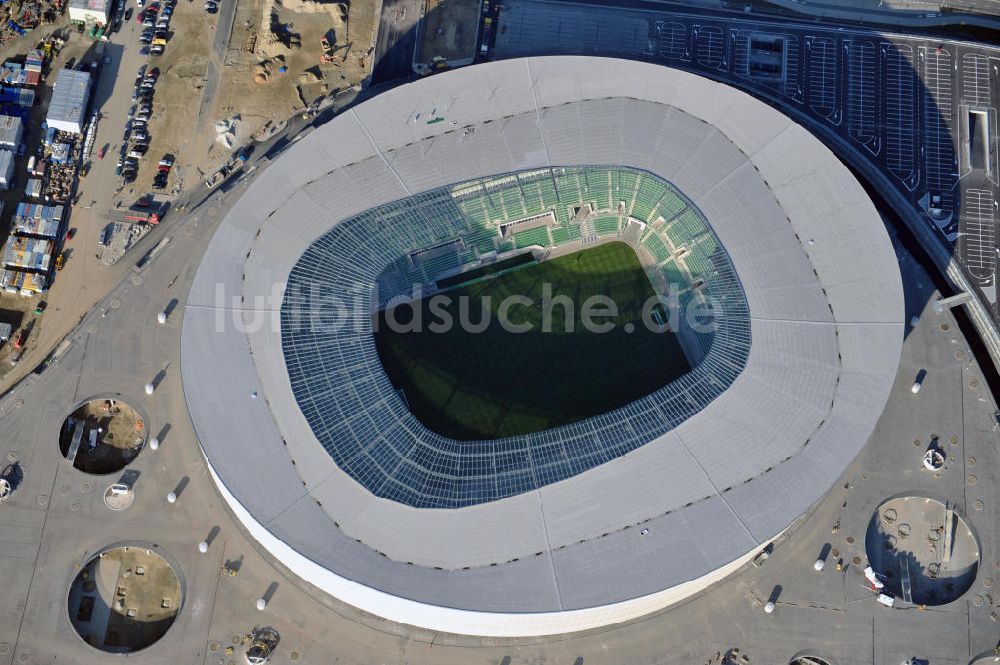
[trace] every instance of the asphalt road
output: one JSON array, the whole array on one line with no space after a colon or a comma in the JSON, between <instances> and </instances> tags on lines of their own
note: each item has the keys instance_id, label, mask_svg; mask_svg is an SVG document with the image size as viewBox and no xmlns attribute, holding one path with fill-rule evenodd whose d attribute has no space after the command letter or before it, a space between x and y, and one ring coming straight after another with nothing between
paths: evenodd
<instances>
[{"instance_id":1,"label":"asphalt road","mask_svg":"<svg viewBox=\"0 0 1000 665\"><path fill-rule=\"evenodd\" d=\"M216 18L216 25L211 49L209 55L205 81L200 99L198 136L207 130L207 126L212 120L210 111L218 89L220 75L233 26L238 0L229 0L220 3L220 8ZM207 20L212 20L211 15L205 14Z\"/></svg>"}]
</instances>

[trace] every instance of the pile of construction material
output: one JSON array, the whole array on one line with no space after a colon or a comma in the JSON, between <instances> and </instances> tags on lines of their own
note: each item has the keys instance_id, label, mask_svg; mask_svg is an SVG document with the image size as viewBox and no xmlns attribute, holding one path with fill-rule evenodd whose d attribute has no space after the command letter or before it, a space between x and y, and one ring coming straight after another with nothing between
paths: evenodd
<instances>
[{"instance_id":1,"label":"pile of construction material","mask_svg":"<svg viewBox=\"0 0 1000 665\"><path fill-rule=\"evenodd\" d=\"M217 121L215 125L217 136L216 140L228 150L231 150L237 141L236 135L237 129L240 119L238 115L231 118Z\"/></svg>"},{"instance_id":2,"label":"pile of construction material","mask_svg":"<svg viewBox=\"0 0 1000 665\"><path fill-rule=\"evenodd\" d=\"M74 189L79 158L79 150L80 136L68 132L54 131L50 137L46 136L46 151L48 167L48 177L44 180L43 197L47 200L62 202L68 201Z\"/></svg>"},{"instance_id":3,"label":"pile of construction material","mask_svg":"<svg viewBox=\"0 0 1000 665\"><path fill-rule=\"evenodd\" d=\"M0 6L0 46L15 40L40 25L54 23L64 10L64 0L23 0L19 2L10 2Z\"/></svg>"}]
</instances>

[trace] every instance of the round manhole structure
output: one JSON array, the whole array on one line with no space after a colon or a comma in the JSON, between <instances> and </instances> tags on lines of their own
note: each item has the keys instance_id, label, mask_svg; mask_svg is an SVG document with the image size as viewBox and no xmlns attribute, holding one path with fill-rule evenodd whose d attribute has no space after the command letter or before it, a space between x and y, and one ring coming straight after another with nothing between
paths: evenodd
<instances>
[{"instance_id":1,"label":"round manhole structure","mask_svg":"<svg viewBox=\"0 0 1000 665\"><path fill-rule=\"evenodd\" d=\"M1000 665L1000 656L992 652L987 652L971 660L969 665Z\"/></svg>"},{"instance_id":2,"label":"round manhole structure","mask_svg":"<svg viewBox=\"0 0 1000 665\"><path fill-rule=\"evenodd\" d=\"M833 661L828 658L815 655L811 652L804 652L796 655L789 661L789 665L836 665Z\"/></svg>"},{"instance_id":3,"label":"round manhole structure","mask_svg":"<svg viewBox=\"0 0 1000 665\"><path fill-rule=\"evenodd\" d=\"M99 650L110 653L127 654L145 649L161 639L175 621L183 602L183 585L174 566L153 549L142 545L117 545L104 550L83 565L71 583L67 603L68 616L74 628L87 644Z\"/></svg>"},{"instance_id":4,"label":"round manhole structure","mask_svg":"<svg viewBox=\"0 0 1000 665\"><path fill-rule=\"evenodd\" d=\"M79 470L92 475L107 475L120 470L132 462L142 449L148 437L148 422L143 413L130 404L114 396L103 397L97 396L80 403L64 420L59 432L59 443L61 454Z\"/></svg>"},{"instance_id":5,"label":"round manhole structure","mask_svg":"<svg viewBox=\"0 0 1000 665\"><path fill-rule=\"evenodd\" d=\"M865 545L869 561L891 595L910 603L935 606L951 603L967 592L975 580L979 565L980 551L978 540L964 516L941 501L925 496L907 495L887 499L874 513L869 523Z\"/></svg>"}]
</instances>

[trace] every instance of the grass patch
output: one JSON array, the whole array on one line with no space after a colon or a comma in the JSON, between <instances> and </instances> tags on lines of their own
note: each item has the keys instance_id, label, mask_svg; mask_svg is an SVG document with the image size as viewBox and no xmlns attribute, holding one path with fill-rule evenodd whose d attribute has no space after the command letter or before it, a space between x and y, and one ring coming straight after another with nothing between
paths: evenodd
<instances>
[{"instance_id":1,"label":"grass patch","mask_svg":"<svg viewBox=\"0 0 1000 665\"><path fill-rule=\"evenodd\" d=\"M396 323L413 325L418 314L421 328L415 332L392 330L385 311L377 316L375 340L383 365L394 385L404 393L412 413L430 429L448 437L463 440L496 438L539 431L585 419L627 404L659 388L690 369L674 333L650 330L642 322L642 307L655 293L632 248L623 243L614 242L517 269L449 291L450 304L432 307L433 297L395 308L390 316ZM608 296L617 306L617 316L600 318L613 326L610 332L587 331L581 323L584 303L594 295ZM575 306L569 326L562 305L554 305L550 331L543 330L543 287L551 284L551 297L568 296ZM509 309L509 322L530 327L528 332L511 333L498 323L498 311L505 298L516 294L532 299L534 306L516 305ZM479 324L489 312L489 325L481 332L472 332L459 325L464 308L466 321ZM445 313L455 322L447 332L434 332L428 325L442 320ZM464 296L468 306L459 305Z\"/></svg>"}]
</instances>

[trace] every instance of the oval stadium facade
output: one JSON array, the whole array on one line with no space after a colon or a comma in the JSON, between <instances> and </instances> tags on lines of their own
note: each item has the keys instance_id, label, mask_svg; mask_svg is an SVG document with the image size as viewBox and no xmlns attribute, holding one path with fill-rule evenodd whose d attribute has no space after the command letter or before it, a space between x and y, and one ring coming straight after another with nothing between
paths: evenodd
<instances>
[{"instance_id":1,"label":"oval stadium facade","mask_svg":"<svg viewBox=\"0 0 1000 665\"><path fill-rule=\"evenodd\" d=\"M231 510L262 548L301 578L345 602L384 618L440 631L499 636L551 635L622 622L671 605L736 571L824 496L869 439L896 375L903 335L903 294L894 252L875 206L848 170L812 134L761 102L724 85L665 67L602 58L544 57L476 65L400 86L347 111L299 140L264 170L228 212L208 247L185 307L181 366L186 399L208 466ZM479 336L410 337L382 331L402 311L413 321L440 296L520 296L519 321L537 321L546 308L533 300L551 283L580 297L606 290L626 304L610 319L626 332L519 335L485 327ZM654 320L660 335L639 332L639 321Z\"/></svg>"}]
</instances>

